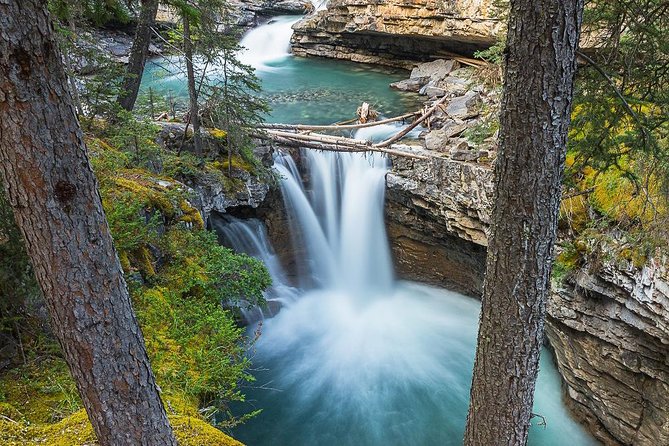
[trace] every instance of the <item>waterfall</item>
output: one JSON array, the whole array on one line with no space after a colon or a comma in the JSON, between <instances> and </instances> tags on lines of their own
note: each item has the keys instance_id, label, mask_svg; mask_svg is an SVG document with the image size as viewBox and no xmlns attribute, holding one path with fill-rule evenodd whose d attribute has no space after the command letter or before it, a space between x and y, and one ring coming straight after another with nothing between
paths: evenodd
<instances>
[{"instance_id":1,"label":"waterfall","mask_svg":"<svg viewBox=\"0 0 669 446\"><path fill-rule=\"evenodd\" d=\"M248 404L232 408L238 414L262 408L262 413L234 430L234 436L247 444L266 445L374 446L379 445L462 445L476 341L480 302L447 290L394 280L390 250L384 223L384 188L388 164L383 155L300 151L300 168L288 153L276 153L274 167L281 177L280 186L293 245L300 248L297 260L298 288L290 286L260 221L222 218L215 225L226 245L264 260L275 282L265 296L277 313L246 315L251 321L263 316L262 333L252 348L256 384L245 390ZM241 43L249 49L241 59L260 70L264 86L287 97L279 115L300 123L306 117L325 124L353 111L371 88L368 80L357 86L342 70L332 75L332 65L315 62L307 66L316 71L303 73L302 62L287 58L292 24L300 18L285 16L249 32ZM560 381L548 351L542 353L534 410L546 418L547 427L531 426L529 446L590 445L594 443L580 426L573 422L561 401ZM343 103L344 93L359 87L358 94L340 110L336 103L290 95L300 90L315 78L338 84L341 90L324 89ZM402 129L403 124L397 123L357 130L355 137L380 141ZM387 81L377 97L387 90ZM368 75L366 68L356 75ZM416 137L418 128L409 134Z\"/></svg>"},{"instance_id":2,"label":"waterfall","mask_svg":"<svg viewBox=\"0 0 669 446\"><path fill-rule=\"evenodd\" d=\"M268 270L272 279L272 286L265 293L265 298L268 303L266 308L256 308L248 309L243 305L239 307L246 321L251 323L264 318L274 316L282 306L294 301L298 295L298 290L290 285L283 268L270 242L264 225L260 220L254 219L241 220L231 216L214 214L210 218L212 225L223 245L227 246L236 251L262 260Z\"/></svg>"},{"instance_id":3,"label":"waterfall","mask_svg":"<svg viewBox=\"0 0 669 446\"><path fill-rule=\"evenodd\" d=\"M244 48L239 55L239 60L244 63L253 67L259 71L272 71L271 64L282 60L290 55L290 40L292 33L292 25L301 19L301 16L280 16L272 19L269 23L251 30L244 36L240 43Z\"/></svg>"},{"instance_id":4,"label":"waterfall","mask_svg":"<svg viewBox=\"0 0 669 446\"><path fill-rule=\"evenodd\" d=\"M346 290L357 295L387 292L392 286L392 265L383 219L383 201L387 163L383 157L376 155L308 151L303 152L307 176L310 180L310 189L308 193L290 157L282 156L277 158L276 168L282 176L281 188L289 218L294 224L291 232L297 241L306 247L308 256L300 263L318 285L325 288Z\"/></svg>"},{"instance_id":5,"label":"waterfall","mask_svg":"<svg viewBox=\"0 0 669 446\"><path fill-rule=\"evenodd\" d=\"M479 302L452 292L417 284L394 281L383 215L384 187L387 162L381 155L300 151L301 171L287 153L277 153L274 166L281 176L281 189L293 239L304 248L304 255L297 259L301 272L300 291L292 288L290 298L282 298L281 312L263 322L263 332L255 346L258 387L249 390L248 398L259 400L264 412L235 431L237 437L248 444L263 445L285 444L300 445L462 445L476 341ZM548 427L530 429L530 446L592 445L590 438L570 418L561 402L560 383L547 350L543 354L534 411L548 418ZM273 275L281 273L260 222L232 220L234 245L267 261Z\"/></svg>"}]
</instances>

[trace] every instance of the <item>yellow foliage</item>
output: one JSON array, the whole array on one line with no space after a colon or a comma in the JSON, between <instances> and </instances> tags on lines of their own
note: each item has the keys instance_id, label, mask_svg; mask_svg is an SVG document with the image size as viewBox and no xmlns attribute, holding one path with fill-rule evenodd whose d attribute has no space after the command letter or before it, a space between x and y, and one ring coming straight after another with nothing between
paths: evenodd
<instances>
[{"instance_id":1,"label":"yellow foliage","mask_svg":"<svg viewBox=\"0 0 669 446\"><path fill-rule=\"evenodd\" d=\"M560 219L568 222L569 226L578 232L582 231L587 225L589 218L588 214L587 199L585 195L579 195L562 200L560 208Z\"/></svg>"},{"instance_id":2,"label":"yellow foliage","mask_svg":"<svg viewBox=\"0 0 669 446\"><path fill-rule=\"evenodd\" d=\"M209 134L213 137L217 139L225 139L227 136L227 132L223 130L216 128L211 128L213 129L209 129Z\"/></svg>"},{"instance_id":3,"label":"yellow foliage","mask_svg":"<svg viewBox=\"0 0 669 446\"><path fill-rule=\"evenodd\" d=\"M615 167L612 167L598 175L591 171L587 178L592 184L594 189L590 197L590 203L596 209L610 218L623 224L638 223L644 226L652 222L658 215L664 215L666 211L664 200L661 194L659 181L652 176L643 184L636 184L629 178L625 176L623 171Z\"/></svg>"}]
</instances>

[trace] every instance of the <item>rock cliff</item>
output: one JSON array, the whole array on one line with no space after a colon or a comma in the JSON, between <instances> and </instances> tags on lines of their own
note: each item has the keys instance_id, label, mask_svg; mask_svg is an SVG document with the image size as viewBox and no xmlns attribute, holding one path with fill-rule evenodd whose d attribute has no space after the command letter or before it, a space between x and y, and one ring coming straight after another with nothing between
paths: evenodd
<instances>
[{"instance_id":1,"label":"rock cliff","mask_svg":"<svg viewBox=\"0 0 669 446\"><path fill-rule=\"evenodd\" d=\"M574 409L583 416L590 428L607 444L642 445L669 445L669 277L665 268L666 259L653 259L642 268L637 268L626 261L617 263L609 261L601 265L586 265L565 285L555 289L548 306L547 338L555 351L559 370L567 384L567 391Z\"/></svg>"},{"instance_id":2,"label":"rock cliff","mask_svg":"<svg viewBox=\"0 0 669 446\"><path fill-rule=\"evenodd\" d=\"M265 200L270 190L269 182L246 169L233 167L229 177L203 169L195 175L183 175L176 178L192 191L193 199L192 203L202 214L205 222L212 212L225 213L231 208L258 208ZM184 132L187 126L183 123L157 122L162 127L156 142L164 148L177 152L183 144L182 150L188 152L194 151L192 137L184 138ZM208 129L203 129L203 151L213 159L226 149L221 147L216 137ZM254 154L268 169L272 164L272 148L258 144L254 150Z\"/></svg>"},{"instance_id":3,"label":"rock cliff","mask_svg":"<svg viewBox=\"0 0 669 446\"><path fill-rule=\"evenodd\" d=\"M568 400L575 413L583 419L595 435L607 445L655 446L669 444L669 276L663 265L667 261L655 259L639 270L628 263L609 263L586 266L565 284L555 288L549 300L546 330L547 340L554 352L559 370L565 381ZM453 287L471 295L480 295L485 270L486 236L492 197L492 175L490 166L454 160L443 156L429 161L394 158L394 168L387 178L387 215L389 234L399 274L405 277Z\"/></svg>"},{"instance_id":4,"label":"rock cliff","mask_svg":"<svg viewBox=\"0 0 669 446\"><path fill-rule=\"evenodd\" d=\"M418 279L455 289L470 295L478 295L482 291L487 239L485 232L488 224L489 208L492 195L492 184L488 167L471 163L457 161L436 152L437 157L427 160L416 160L405 158L393 159L393 171L387 175L387 188L386 211L388 230L398 273L405 278Z\"/></svg>"},{"instance_id":5,"label":"rock cliff","mask_svg":"<svg viewBox=\"0 0 669 446\"><path fill-rule=\"evenodd\" d=\"M442 56L447 52L468 54L491 45L500 29L500 21L496 19L491 0L455 0L451 1L405 0L330 0L328 8L297 23L294 27L292 42L293 51L296 55L325 57L396 66L408 66L406 60L427 60Z\"/></svg>"}]
</instances>

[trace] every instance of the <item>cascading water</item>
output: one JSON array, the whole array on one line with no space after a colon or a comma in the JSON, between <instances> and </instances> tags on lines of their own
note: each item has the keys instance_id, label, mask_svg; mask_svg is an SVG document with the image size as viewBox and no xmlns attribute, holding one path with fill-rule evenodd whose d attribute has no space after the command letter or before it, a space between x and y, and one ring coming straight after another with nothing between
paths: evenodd
<instances>
[{"instance_id":1,"label":"cascading water","mask_svg":"<svg viewBox=\"0 0 669 446\"><path fill-rule=\"evenodd\" d=\"M301 16L282 16L273 19L266 25L254 29L245 34L240 44L244 48L239 55L239 59L244 63L253 67L257 70L262 71L272 70L271 63L281 61L290 55L290 46L289 41L292 34L292 25L301 19Z\"/></svg>"},{"instance_id":2,"label":"cascading water","mask_svg":"<svg viewBox=\"0 0 669 446\"><path fill-rule=\"evenodd\" d=\"M266 266L272 278L272 286L266 291L264 296L268 303L267 308L245 308L244 304L240 309L247 322L254 322L275 315L280 307L294 300L298 294L298 290L290 285L283 268L269 241L265 228L262 222L256 219L241 220L227 215L211 215L210 220L222 243L238 252L241 252L260 259Z\"/></svg>"},{"instance_id":3,"label":"cascading water","mask_svg":"<svg viewBox=\"0 0 669 446\"><path fill-rule=\"evenodd\" d=\"M311 181L310 200L305 193L305 188L295 170L290 168L291 160L285 156L279 157L275 166L283 178L282 191L286 208L292 214L290 220L294 222L292 234L307 250L308 258L304 259L303 269L322 287L330 289L344 289L353 294L370 294L387 292L392 280L392 265L383 222L383 196L385 185L386 161L378 155L363 156L355 154L322 153L307 151L304 156Z\"/></svg>"}]
</instances>

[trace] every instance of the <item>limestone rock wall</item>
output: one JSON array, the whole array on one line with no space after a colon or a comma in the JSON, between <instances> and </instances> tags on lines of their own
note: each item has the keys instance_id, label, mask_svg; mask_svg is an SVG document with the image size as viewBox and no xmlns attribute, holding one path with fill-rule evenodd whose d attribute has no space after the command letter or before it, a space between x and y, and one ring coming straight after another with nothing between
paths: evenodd
<instances>
[{"instance_id":1,"label":"limestone rock wall","mask_svg":"<svg viewBox=\"0 0 669 446\"><path fill-rule=\"evenodd\" d=\"M455 289L470 295L479 295L482 289L485 264L487 238L485 233L489 220L489 205L492 195L492 184L489 169L484 166L452 160L439 152L439 157L424 160L394 157L393 169L387 176L386 217L390 239L398 272L402 277L425 281Z\"/></svg>"},{"instance_id":2,"label":"limestone rock wall","mask_svg":"<svg viewBox=\"0 0 669 446\"><path fill-rule=\"evenodd\" d=\"M548 306L547 336L555 351L560 372L567 383L568 394L575 410L582 415L593 431L607 444L642 445L668 445L669 441L669 278L663 265L667 262L652 260L640 270L624 261L620 263L607 262L601 266L586 265L566 286L555 290Z\"/></svg>"},{"instance_id":3,"label":"limestone rock wall","mask_svg":"<svg viewBox=\"0 0 669 446\"><path fill-rule=\"evenodd\" d=\"M558 367L566 385L567 401L595 435L607 445L669 446L669 275L665 267L668 259L655 258L640 269L625 260L593 263L584 267L559 287L555 286L549 300L546 329L547 340L554 351ZM488 165L451 159L442 152L423 150L436 156L430 161L393 157L393 168L387 177L387 217L390 239L400 276L453 287L470 295L480 295L485 271L486 235L493 196L492 169ZM609 257L603 252L601 258Z\"/></svg>"},{"instance_id":4,"label":"limestone rock wall","mask_svg":"<svg viewBox=\"0 0 669 446\"><path fill-rule=\"evenodd\" d=\"M397 66L410 66L406 61L434 59L447 53L469 54L493 44L500 29L500 21L495 18L491 0L337 0L330 0L328 8L297 23L294 27L292 42L293 52L297 55L326 57Z\"/></svg>"}]
</instances>

